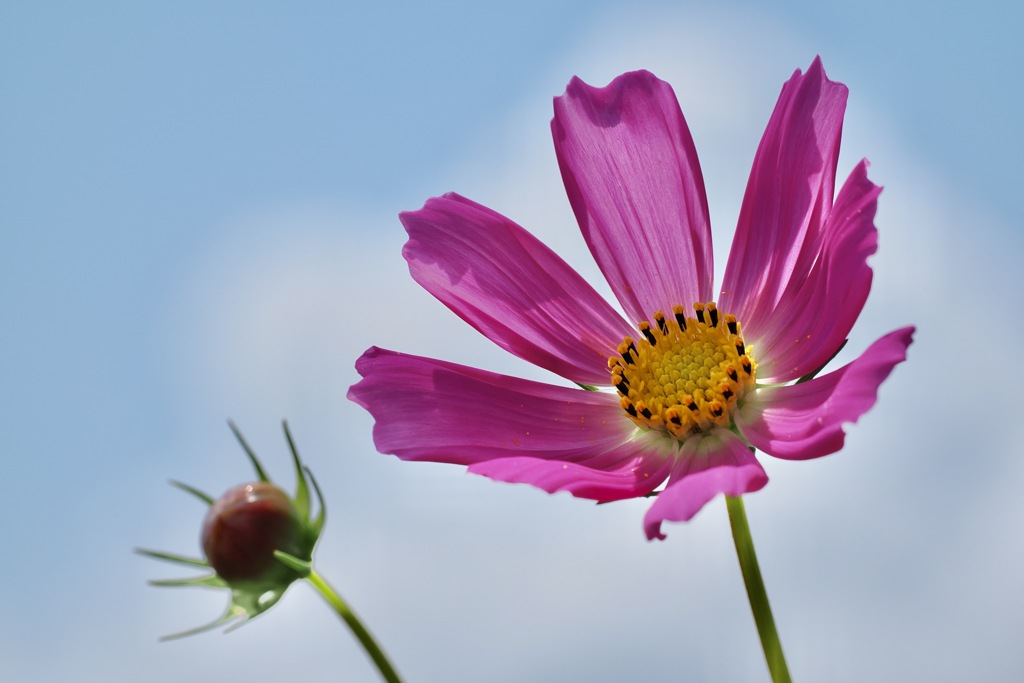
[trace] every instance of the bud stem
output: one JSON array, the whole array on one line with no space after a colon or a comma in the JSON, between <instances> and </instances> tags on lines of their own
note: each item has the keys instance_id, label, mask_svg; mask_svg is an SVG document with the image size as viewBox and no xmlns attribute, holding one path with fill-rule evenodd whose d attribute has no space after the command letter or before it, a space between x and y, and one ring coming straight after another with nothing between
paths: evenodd
<instances>
[{"instance_id":1,"label":"bud stem","mask_svg":"<svg viewBox=\"0 0 1024 683\"><path fill-rule=\"evenodd\" d=\"M785 659L758 564L742 498L726 495L726 502L736 551L751 608L773 683L790 683L791 679Z\"/></svg>"},{"instance_id":2,"label":"bud stem","mask_svg":"<svg viewBox=\"0 0 1024 683\"><path fill-rule=\"evenodd\" d=\"M377 667L383 679L389 683L402 683L400 678L383 651L363 624L342 598L315 570L311 570L306 578L335 610L342 620L347 624Z\"/></svg>"}]
</instances>

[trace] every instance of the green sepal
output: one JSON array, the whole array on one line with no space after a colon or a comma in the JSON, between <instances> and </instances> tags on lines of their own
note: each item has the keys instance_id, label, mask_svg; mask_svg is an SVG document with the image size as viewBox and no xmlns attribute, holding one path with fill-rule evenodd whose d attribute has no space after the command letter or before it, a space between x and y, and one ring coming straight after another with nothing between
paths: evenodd
<instances>
[{"instance_id":1,"label":"green sepal","mask_svg":"<svg viewBox=\"0 0 1024 683\"><path fill-rule=\"evenodd\" d=\"M310 469L303 464L299 455L288 425L287 421L283 421L282 425L292 458L295 472L296 484L296 491L293 501L300 518L304 520L309 537L308 542L311 548L316 544L322 530L325 519L325 505L323 496L318 484ZM310 486L317 497L318 512L315 518L310 518L311 508Z\"/></svg>"},{"instance_id":2,"label":"green sepal","mask_svg":"<svg viewBox=\"0 0 1024 683\"><path fill-rule=\"evenodd\" d=\"M320 488L316 479L308 467L303 468L311 483L318 501L318 515L310 521L310 526L313 536L312 540L314 544L318 540L323 528L325 522L326 510L325 502Z\"/></svg>"},{"instance_id":3,"label":"green sepal","mask_svg":"<svg viewBox=\"0 0 1024 683\"><path fill-rule=\"evenodd\" d=\"M151 581L149 585L170 587L181 586L201 586L217 588L229 588L231 592L231 599L225 612L221 617L201 626L160 637L161 641L178 639L205 632L221 626L225 626L225 634L234 631L270 609L282 598L291 582L269 590L262 590L252 586L231 587L222 579L214 575L192 579L159 581Z\"/></svg>"},{"instance_id":4,"label":"green sepal","mask_svg":"<svg viewBox=\"0 0 1024 683\"><path fill-rule=\"evenodd\" d=\"M175 480L170 480L169 483L173 486L182 490L198 498L203 501L208 505L212 505L214 501L213 497L203 492L196 488L182 482Z\"/></svg>"},{"instance_id":5,"label":"green sepal","mask_svg":"<svg viewBox=\"0 0 1024 683\"><path fill-rule=\"evenodd\" d=\"M598 387L582 383L576 382L574 383L581 388L588 391L599 391Z\"/></svg>"},{"instance_id":6,"label":"green sepal","mask_svg":"<svg viewBox=\"0 0 1024 683\"><path fill-rule=\"evenodd\" d=\"M299 574L303 578L307 578L312 571L312 562L307 560L302 559L281 551L274 551L275 557L285 565Z\"/></svg>"},{"instance_id":7,"label":"green sepal","mask_svg":"<svg viewBox=\"0 0 1024 683\"><path fill-rule=\"evenodd\" d=\"M245 622L245 613L238 613L230 607L225 614L211 622L194 628L160 637L160 641L167 641L179 639L208 631L231 622L237 619L242 619L243 621L232 628L236 628Z\"/></svg>"},{"instance_id":8,"label":"green sepal","mask_svg":"<svg viewBox=\"0 0 1024 683\"><path fill-rule=\"evenodd\" d=\"M249 458L255 470L258 477L261 482L269 482L270 480L257 457L245 438L232 420L229 420L228 423L236 438Z\"/></svg>"},{"instance_id":9,"label":"green sepal","mask_svg":"<svg viewBox=\"0 0 1024 683\"><path fill-rule=\"evenodd\" d=\"M148 581L149 585L161 587L198 586L217 588L222 588L227 587L228 583L215 574L213 575L183 579L154 580Z\"/></svg>"},{"instance_id":10,"label":"green sepal","mask_svg":"<svg viewBox=\"0 0 1024 683\"><path fill-rule=\"evenodd\" d=\"M149 550L148 549L136 548L135 551L138 554L153 558L176 563L202 567L207 569L210 566L206 560L179 555L175 554Z\"/></svg>"},{"instance_id":11,"label":"green sepal","mask_svg":"<svg viewBox=\"0 0 1024 683\"><path fill-rule=\"evenodd\" d=\"M289 429L287 421L283 421L282 426L291 454L295 470L296 484L296 491L293 502L297 511L302 519L309 519L310 505L309 488L304 473L303 467L293 439Z\"/></svg>"}]
</instances>

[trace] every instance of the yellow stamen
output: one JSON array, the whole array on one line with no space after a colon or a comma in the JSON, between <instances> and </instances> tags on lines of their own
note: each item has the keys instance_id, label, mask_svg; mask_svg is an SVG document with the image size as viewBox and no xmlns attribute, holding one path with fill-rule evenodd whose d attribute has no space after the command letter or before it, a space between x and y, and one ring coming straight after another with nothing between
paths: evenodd
<instances>
[{"instance_id":1,"label":"yellow stamen","mask_svg":"<svg viewBox=\"0 0 1024 683\"><path fill-rule=\"evenodd\" d=\"M626 337L617 348L619 355L609 358L611 382L620 395L620 404L630 419L643 428L663 431L682 441L693 435L717 427L728 427L737 402L754 387L756 366L751 350L743 341L739 323L732 314L721 315L714 302L694 304L695 317L687 317L683 306L674 306L671 318L659 310L652 316L654 323L642 321L638 324L639 338Z\"/></svg>"}]
</instances>

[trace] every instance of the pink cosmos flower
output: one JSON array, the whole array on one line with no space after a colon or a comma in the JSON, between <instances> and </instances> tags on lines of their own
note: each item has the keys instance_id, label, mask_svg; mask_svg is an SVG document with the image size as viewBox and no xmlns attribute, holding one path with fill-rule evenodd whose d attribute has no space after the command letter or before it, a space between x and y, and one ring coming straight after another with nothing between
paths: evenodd
<instances>
[{"instance_id":1,"label":"pink cosmos flower","mask_svg":"<svg viewBox=\"0 0 1024 683\"><path fill-rule=\"evenodd\" d=\"M428 200L421 210L400 214L409 237L403 251L414 279L461 318L503 348L582 387L550 385L372 347L355 364L363 379L349 389L349 397L373 414L375 447L400 459L453 463L495 480L524 483L601 502L649 495L668 479L643 520L648 539L663 538L661 522L689 520L718 493L736 496L762 489L768 479L752 448L786 460L811 459L838 451L844 443L843 423L853 423L876 402L878 387L905 356L915 328L907 327L883 336L847 366L808 381L797 381L822 368L840 349L866 301L873 273L866 261L877 249L877 233L873 223L880 187L867 180L867 161L860 162L834 197L835 176L847 87L829 80L817 58L804 75L798 69L784 86L755 156L721 290L713 297L713 266L707 200L693 142L671 86L645 71L624 74L602 89L575 78L554 102L553 138L566 191L587 244L629 320L624 318L556 254L511 220L454 193Z\"/></svg>"}]
</instances>

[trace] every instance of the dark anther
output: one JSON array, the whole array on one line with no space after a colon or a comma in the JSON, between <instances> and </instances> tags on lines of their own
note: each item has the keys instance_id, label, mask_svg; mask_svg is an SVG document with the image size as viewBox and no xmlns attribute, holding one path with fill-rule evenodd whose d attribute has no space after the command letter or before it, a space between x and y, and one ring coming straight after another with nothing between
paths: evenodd
<instances>
[{"instance_id":1,"label":"dark anther","mask_svg":"<svg viewBox=\"0 0 1024 683\"><path fill-rule=\"evenodd\" d=\"M628 391L629 387L628 381L623 377L620 382L615 385L617 389L620 393L624 395L628 395Z\"/></svg>"},{"instance_id":2,"label":"dark anther","mask_svg":"<svg viewBox=\"0 0 1024 683\"><path fill-rule=\"evenodd\" d=\"M743 369L749 376L752 372L752 367L750 361L745 357L741 359Z\"/></svg>"},{"instance_id":3,"label":"dark anther","mask_svg":"<svg viewBox=\"0 0 1024 683\"><path fill-rule=\"evenodd\" d=\"M685 331L686 327L686 320L684 312L675 312L675 318L679 326L681 331Z\"/></svg>"},{"instance_id":4,"label":"dark anther","mask_svg":"<svg viewBox=\"0 0 1024 683\"><path fill-rule=\"evenodd\" d=\"M714 417L721 417L724 411L723 410L721 406L717 406L712 409L712 413Z\"/></svg>"},{"instance_id":5,"label":"dark anther","mask_svg":"<svg viewBox=\"0 0 1024 683\"><path fill-rule=\"evenodd\" d=\"M641 326L640 330L651 345L651 346L655 346L657 342L656 338L650 330L649 325Z\"/></svg>"},{"instance_id":6,"label":"dark anther","mask_svg":"<svg viewBox=\"0 0 1024 683\"><path fill-rule=\"evenodd\" d=\"M636 408L629 402L625 407L626 412L633 417L637 417L638 415Z\"/></svg>"},{"instance_id":7,"label":"dark anther","mask_svg":"<svg viewBox=\"0 0 1024 683\"><path fill-rule=\"evenodd\" d=\"M705 323L705 318L704 314L705 312L703 308L696 308L696 317L700 323Z\"/></svg>"},{"instance_id":8,"label":"dark anther","mask_svg":"<svg viewBox=\"0 0 1024 683\"><path fill-rule=\"evenodd\" d=\"M727 401L734 395L730 388L726 387L725 387L722 393L723 398Z\"/></svg>"},{"instance_id":9,"label":"dark anther","mask_svg":"<svg viewBox=\"0 0 1024 683\"><path fill-rule=\"evenodd\" d=\"M641 413L645 418L649 419L653 416L652 415L651 411L645 407L641 408Z\"/></svg>"},{"instance_id":10,"label":"dark anther","mask_svg":"<svg viewBox=\"0 0 1024 683\"><path fill-rule=\"evenodd\" d=\"M717 327L719 320L719 313L717 308L712 308L708 311L709 313L712 327Z\"/></svg>"},{"instance_id":11,"label":"dark anther","mask_svg":"<svg viewBox=\"0 0 1024 683\"><path fill-rule=\"evenodd\" d=\"M745 353L745 346L742 340L738 340L735 347L738 355L743 356Z\"/></svg>"},{"instance_id":12,"label":"dark anther","mask_svg":"<svg viewBox=\"0 0 1024 683\"><path fill-rule=\"evenodd\" d=\"M735 369L730 366L729 366L728 370L728 374L729 378L733 381L738 381L738 375Z\"/></svg>"},{"instance_id":13,"label":"dark anther","mask_svg":"<svg viewBox=\"0 0 1024 683\"><path fill-rule=\"evenodd\" d=\"M727 323L730 333L736 335L738 329L737 322L734 320Z\"/></svg>"},{"instance_id":14,"label":"dark anther","mask_svg":"<svg viewBox=\"0 0 1024 683\"><path fill-rule=\"evenodd\" d=\"M664 314L655 314L655 320L662 334L667 334L668 330Z\"/></svg>"}]
</instances>

